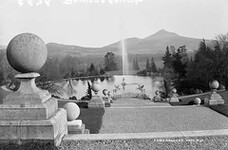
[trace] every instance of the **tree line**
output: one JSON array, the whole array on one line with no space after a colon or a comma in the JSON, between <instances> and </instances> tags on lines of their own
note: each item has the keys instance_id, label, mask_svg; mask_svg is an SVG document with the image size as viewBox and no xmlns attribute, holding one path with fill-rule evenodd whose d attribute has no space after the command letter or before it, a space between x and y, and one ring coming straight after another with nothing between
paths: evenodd
<instances>
[{"instance_id":1,"label":"tree line","mask_svg":"<svg viewBox=\"0 0 228 150\"><path fill-rule=\"evenodd\" d=\"M158 71L158 69L156 65L153 57L152 56L150 61L148 57L146 59L146 65L145 69L142 70L138 72L137 71L137 75L140 75L145 76L153 74L153 73L157 73ZM137 58L135 58L135 60L133 62L133 70L139 70ZM137 67L134 67L135 66ZM136 68L138 69L135 69Z\"/></svg>"},{"instance_id":2,"label":"tree line","mask_svg":"<svg viewBox=\"0 0 228 150\"><path fill-rule=\"evenodd\" d=\"M41 76L36 79L37 82L55 81L57 80L69 78L91 76L96 76L103 75L108 71L117 70L118 68L116 61L115 54L111 52L109 52L103 57L103 61L101 58L102 64L98 64L92 63L88 64L81 58L73 56L68 55L62 58L54 57L49 57L44 65L38 72ZM12 82L15 84L19 81L16 81L14 78L15 75L19 73L20 72L15 71L9 64L6 57L6 51L1 49L0 54L0 84L3 85Z\"/></svg>"},{"instance_id":3,"label":"tree line","mask_svg":"<svg viewBox=\"0 0 228 150\"><path fill-rule=\"evenodd\" d=\"M213 80L217 80L223 85L227 88L228 86L228 75L227 77L228 69L228 34L224 35L222 34L217 36L215 40L207 41L203 39L199 44L199 48L194 52L193 56L188 56L187 50L185 46L181 46L177 49L173 46L167 46L165 53L162 59L164 66L163 71L164 81L167 94L174 86L180 93L185 94L193 94L200 90L205 92L209 90L209 83Z\"/></svg>"}]
</instances>

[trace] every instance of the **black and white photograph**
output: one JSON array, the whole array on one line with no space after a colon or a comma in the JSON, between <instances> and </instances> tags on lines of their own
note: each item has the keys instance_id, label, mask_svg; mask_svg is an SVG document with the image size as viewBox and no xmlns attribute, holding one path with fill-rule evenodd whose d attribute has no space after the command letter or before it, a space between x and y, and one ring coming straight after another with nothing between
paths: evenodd
<instances>
[{"instance_id":1,"label":"black and white photograph","mask_svg":"<svg viewBox=\"0 0 228 150\"><path fill-rule=\"evenodd\" d=\"M223 0L0 0L0 150L228 150L228 0Z\"/></svg>"}]
</instances>

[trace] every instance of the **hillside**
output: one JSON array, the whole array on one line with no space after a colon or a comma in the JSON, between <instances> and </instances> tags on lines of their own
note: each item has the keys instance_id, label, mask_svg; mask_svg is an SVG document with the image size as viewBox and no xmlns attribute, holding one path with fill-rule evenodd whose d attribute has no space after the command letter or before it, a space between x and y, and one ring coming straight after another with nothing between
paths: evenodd
<instances>
[{"instance_id":1,"label":"hillside","mask_svg":"<svg viewBox=\"0 0 228 150\"><path fill-rule=\"evenodd\" d=\"M161 60L167 45L171 45L177 48L180 46L185 45L191 55L193 55L193 51L197 49L201 40L201 39L192 38L181 36L173 32L170 32L163 29L149 36L142 39L136 37L124 39L126 48L129 54L129 61L132 62L135 55L137 55L140 67L141 68L145 68L145 62L146 58L150 58L152 57L156 58L155 61L158 66L162 67L163 63ZM64 58L66 55L75 56L82 59L86 63L90 64L91 63L102 63L104 55L111 50L115 55L120 56L116 59L120 61L121 49L121 41L116 42L111 44L103 47L91 48L93 47L85 47L73 45L67 45L55 43L50 43L46 44L48 51L48 57L53 57ZM0 46L0 49L6 49L6 46Z\"/></svg>"},{"instance_id":2,"label":"hillside","mask_svg":"<svg viewBox=\"0 0 228 150\"><path fill-rule=\"evenodd\" d=\"M101 48L89 48L77 46L71 45L66 45L54 43L49 43L47 44L46 44L48 51L49 56L67 55L83 56L88 55L92 53L94 53L94 51L95 51L100 53L102 51Z\"/></svg>"},{"instance_id":3,"label":"hillside","mask_svg":"<svg viewBox=\"0 0 228 150\"><path fill-rule=\"evenodd\" d=\"M201 39L192 38L181 36L175 33L166 31L167 30L160 30L154 34L143 39L134 38L130 38L125 40L125 44L127 47L128 52L134 54L163 54L166 47L166 46L171 45L176 47L177 48L180 46L185 45L189 52L191 52L197 49L201 40ZM103 48L114 48L118 49L120 44L120 41L113 44L109 45Z\"/></svg>"},{"instance_id":4,"label":"hillside","mask_svg":"<svg viewBox=\"0 0 228 150\"><path fill-rule=\"evenodd\" d=\"M192 52L197 49L201 40L201 39L192 38L181 36L173 32L170 32L162 29L154 34L151 35L143 39L138 38L134 37L135 38L129 38L125 39L125 45L128 52L128 53L133 54L148 54L152 55L159 54L164 54L165 49L167 45L171 45L176 47L177 48L180 46L185 45L189 52ZM54 43L48 43L47 46L50 55L60 55L58 54L64 55L68 55L67 54L80 56L97 55L103 55L109 51L111 51L118 55L119 54L121 54L121 42L119 41L100 48L83 47L71 45L66 45Z\"/></svg>"}]
</instances>

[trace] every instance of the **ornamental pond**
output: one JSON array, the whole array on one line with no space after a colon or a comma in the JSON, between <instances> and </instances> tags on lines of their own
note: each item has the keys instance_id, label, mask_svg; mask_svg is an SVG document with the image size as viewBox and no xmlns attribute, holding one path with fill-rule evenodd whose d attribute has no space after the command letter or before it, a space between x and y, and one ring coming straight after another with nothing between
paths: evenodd
<instances>
[{"instance_id":1,"label":"ornamental pond","mask_svg":"<svg viewBox=\"0 0 228 150\"><path fill-rule=\"evenodd\" d=\"M152 99L155 94L155 90L160 90L163 86L163 78L159 76L150 77L146 76L146 77L142 76L126 75L116 75L109 77L105 77L81 79L73 79L63 80L55 83L58 85L63 88L63 89L60 96L56 93L59 97L66 99L70 98L68 97L76 96L77 99L79 99L86 95L86 93L88 88L88 84L89 82L91 86L92 81L96 79L100 84L102 88L99 92L99 94L101 94L103 89L106 89L112 93L110 94L117 93L115 94L132 93L137 93L144 92Z\"/></svg>"}]
</instances>

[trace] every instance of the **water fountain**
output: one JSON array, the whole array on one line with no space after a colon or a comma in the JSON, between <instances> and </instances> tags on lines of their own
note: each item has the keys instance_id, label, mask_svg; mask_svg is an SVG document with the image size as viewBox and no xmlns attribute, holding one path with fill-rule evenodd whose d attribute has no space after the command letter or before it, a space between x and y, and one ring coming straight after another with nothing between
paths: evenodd
<instances>
[{"instance_id":1,"label":"water fountain","mask_svg":"<svg viewBox=\"0 0 228 150\"><path fill-rule=\"evenodd\" d=\"M120 48L122 56L122 74L125 75L129 75L129 66L128 55L126 50L126 46L125 43L126 45L125 41L126 42L124 38L125 36L125 34L124 34L126 30L125 27L124 20L121 15L120 30L120 37L121 41L120 44Z\"/></svg>"},{"instance_id":2,"label":"water fountain","mask_svg":"<svg viewBox=\"0 0 228 150\"><path fill-rule=\"evenodd\" d=\"M126 51L125 41L123 38L121 41L122 58L122 74L125 75L127 74L128 76L129 72L129 66L128 59L128 55Z\"/></svg>"}]
</instances>

